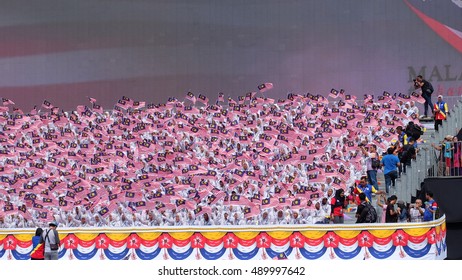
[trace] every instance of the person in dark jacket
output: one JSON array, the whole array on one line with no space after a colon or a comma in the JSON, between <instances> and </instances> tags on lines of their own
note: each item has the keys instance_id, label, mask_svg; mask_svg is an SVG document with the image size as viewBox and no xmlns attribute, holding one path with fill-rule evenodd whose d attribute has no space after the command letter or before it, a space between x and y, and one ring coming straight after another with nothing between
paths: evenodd
<instances>
[{"instance_id":1,"label":"person in dark jacket","mask_svg":"<svg viewBox=\"0 0 462 280\"><path fill-rule=\"evenodd\" d=\"M422 94L421 96L425 99L424 108L424 117L427 117L428 109L429 106L433 115L434 109L434 107L431 100L431 96L434 90L432 84L424 79L422 75L418 75L416 79L414 81L414 85L415 89L421 88L420 89L422 90Z\"/></svg>"},{"instance_id":2,"label":"person in dark jacket","mask_svg":"<svg viewBox=\"0 0 462 280\"><path fill-rule=\"evenodd\" d=\"M366 201L366 197L365 193L360 193L359 196L360 202L361 202L357 209L356 216L357 220L356 223L375 223L377 218L376 212L372 210L372 207L368 201ZM374 212L368 213L371 211L373 211Z\"/></svg>"}]
</instances>

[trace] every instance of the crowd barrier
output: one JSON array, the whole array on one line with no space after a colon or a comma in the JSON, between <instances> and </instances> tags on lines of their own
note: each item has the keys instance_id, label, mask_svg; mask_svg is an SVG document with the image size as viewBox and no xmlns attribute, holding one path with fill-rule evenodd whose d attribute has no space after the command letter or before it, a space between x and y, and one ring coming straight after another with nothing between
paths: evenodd
<instances>
[{"instance_id":1,"label":"crowd barrier","mask_svg":"<svg viewBox=\"0 0 462 280\"><path fill-rule=\"evenodd\" d=\"M291 226L251 227L208 227L134 228L109 229L105 228L87 228L59 229L61 244L58 255L60 260L265 260L269 259L312 260L380 260L384 259L407 260L441 260L447 258L446 233L446 221L444 216L432 222L415 223L330 225ZM1 229L0 234L0 260L28 260L32 247L31 239L35 231L34 229L9 230Z\"/></svg>"}]
</instances>

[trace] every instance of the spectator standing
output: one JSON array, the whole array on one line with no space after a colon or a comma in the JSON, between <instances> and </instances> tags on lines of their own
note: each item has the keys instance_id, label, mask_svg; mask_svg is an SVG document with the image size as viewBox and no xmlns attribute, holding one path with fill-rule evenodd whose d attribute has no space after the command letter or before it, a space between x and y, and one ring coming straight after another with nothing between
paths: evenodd
<instances>
[{"instance_id":1,"label":"spectator standing","mask_svg":"<svg viewBox=\"0 0 462 280\"><path fill-rule=\"evenodd\" d=\"M344 212L343 210L345 206L345 197L344 190L342 189L337 189L334 197L331 201L331 220L332 218L334 224L343 224L344 222Z\"/></svg>"},{"instance_id":2,"label":"spectator standing","mask_svg":"<svg viewBox=\"0 0 462 280\"><path fill-rule=\"evenodd\" d=\"M399 200L397 203L397 210L399 213L398 218L398 222L400 223L404 223L408 222L408 210L406 205L403 200Z\"/></svg>"},{"instance_id":3,"label":"spectator standing","mask_svg":"<svg viewBox=\"0 0 462 280\"><path fill-rule=\"evenodd\" d=\"M360 181L356 188L355 187L355 192L359 194L364 193L366 197L366 201L368 202L372 202L372 193L381 194L383 193L383 191L379 191L375 189L375 187L368 184L367 184L366 180L366 176L362 176Z\"/></svg>"},{"instance_id":4,"label":"spectator standing","mask_svg":"<svg viewBox=\"0 0 462 280\"><path fill-rule=\"evenodd\" d=\"M427 190L426 195L425 209L424 216L424 221L430 221L434 220L438 207L438 206L436 202L433 198L433 192ZM439 217L435 217L437 218L439 218Z\"/></svg>"},{"instance_id":5,"label":"spectator standing","mask_svg":"<svg viewBox=\"0 0 462 280\"><path fill-rule=\"evenodd\" d=\"M422 200L420 199L416 199L415 203L410 209L410 218L411 222L422 222L423 220L423 215L425 211L426 210L422 208Z\"/></svg>"},{"instance_id":6,"label":"spectator standing","mask_svg":"<svg viewBox=\"0 0 462 280\"><path fill-rule=\"evenodd\" d=\"M378 190L377 171L380 167L380 162L379 155L377 152L377 146L373 144L369 146L369 151L366 150L364 146L360 146L361 149L363 153L367 158L366 160L367 172L367 179L369 184L375 187L376 190ZM376 165L375 162L379 162L379 165Z\"/></svg>"},{"instance_id":7,"label":"spectator standing","mask_svg":"<svg viewBox=\"0 0 462 280\"><path fill-rule=\"evenodd\" d=\"M44 231L43 232L41 236L41 243L45 243L44 255L44 259L47 260L58 260L58 253L59 245L60 241L59 237L58 232L56 229L58 225L57 222L53 221L49 223L49 229Z\"/></svg>"},{"instance_id":8,"label":"spectator standing","mask_svg":"<svg viewBox=\"0 0 462 280\"><path fill-rule=\"evenodd\" d=\"M438 127L443 125L443 120L446 120L449 112L447 103L443 100L443 96L439 94L437 102L434 105L434 120L435 124L434 125L435 131L438 131Z\"/></svg>"},{"instance_id":9,"label":"spectator standing","mask_svg":"<svg viewBox=\"0 0 462 280\"><path fill-rule=\"evenodd\" d=\"M361 202L358 208L356 215L357 220L356 223L375 223L377 220L377 214L375 210L371 204L367 201L366 200L366 195L363 193L359 193L359 198Z\"/></svg>"},{"instance_id":10,"label":"spectator standing","mask_svg":"<svg viewBox=\"0 0 462 280\"><path fill-rule=\"evenodd\" d=\"M384 172L386 189L386 193L389 194L391 184L395 185L395 181L398 176L397 167L401 166L400 165L400 161L398 157L394 153L394 149L391 147L387 149L387 153L388 154L383 157L381 162L384 168Z\"/></svg>"},{"instance_id":11,"label":"spectator standing","mask_svg":"<svg viewBox=\"0 0 462 280\"><path fill-rule=\"evenodd\" d=\"M457 137L455 135L452 140L453 144L453 161L451 175L454 176L460 176L461 174L460 170L461 166L461 161L462 157L461 150L461 142L459 142Z\"/></svg>"},{"instance_id":12,"label":"spectator standing","mask_svg":"<svg viewBox=\"0 0 462 280\"><path fill-rule=\"evenodd\" d=\"M399 213L399 209L395 209L395 205L397 201L397 199L396 195L391 195L387 200L387 205L385 222L388 223L396 223L398 220Z\"/></svg>"},{"instance_id":13,"label":"spectator standing","mask_svg":"<svg viewBox=\"0 0 462 280\"><path fill-rule=\"evenodd\" d=\"M411 160L416 158L415 140L411 137L412 138L409 138L408 144L404 145L402 149L402 152L400 161L402 165L403 174L404 173L406 173L406 168L407 166L411 166Z\"/></svg>"},{"instance_id":14,"label":"spectator standing","mask_svg":"<svg viewBox=\"0 0 462 280\"><path fill-rule=\"evenodd\" d=\"M381 223L385 223L386 221L386 217L387 203L387 199L385 194L383 193L377 197L377 205L382 209L381 213L381 217L380 221Z\"/></svg>"},{"instance_id":15,"label":"spectator standing","mask_svg":"<svg viewBox=\"0 0 462 280\"><path fill-rule=\"evenodd\" d=\"M31 253L31 260L43 260L44 258L44 251L43 244L40 243L42 232L43 234L43 229L39 227L39 228L36 229L35 236L32 237L32 245L33 249Z\"/></svg>"}]
</instances>

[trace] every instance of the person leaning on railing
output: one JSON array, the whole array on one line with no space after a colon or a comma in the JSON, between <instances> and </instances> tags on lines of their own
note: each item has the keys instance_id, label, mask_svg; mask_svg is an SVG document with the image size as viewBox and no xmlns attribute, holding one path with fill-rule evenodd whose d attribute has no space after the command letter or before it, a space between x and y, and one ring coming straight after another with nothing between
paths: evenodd
<instances>
[{"instance_id":1,"label":"person leaning on railing","mask_svg":"<svg viewBox=\"0 0 462 280\"><path fill-rule=\"evenodd\" d=\"M444 165L444 176L450 176L450 170L452 158L452 150L455 148L452 146L452 142L454 137L450 135L447 135L444 139L440 146L435 145L435 143L432 143L432 147L440 151L438 175L442 175L443 171L439 169L441 168L442 170Z\"/></svg>"},{"instance_id":2,"label":"person leaning on railing","mask_svg":"<svg viewBox=\"0 0 462 280\"><path fill-rule=\"evenodd\" d=\"M462 156L462 144L455 135L452 140L453 140L453 162L451 170L451 175L454 176L461 176Z\"/></svg>"}]
</instances>

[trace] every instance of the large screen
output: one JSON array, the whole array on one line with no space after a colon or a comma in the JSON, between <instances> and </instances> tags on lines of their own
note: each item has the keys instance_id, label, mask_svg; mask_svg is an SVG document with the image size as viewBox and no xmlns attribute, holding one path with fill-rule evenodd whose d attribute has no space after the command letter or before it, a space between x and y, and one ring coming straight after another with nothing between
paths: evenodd
<instances>
[{"instance_id":1,"label":"large screen","mask_svg":"<svg viewBox=\"0 0 462 280\"><path fill-rule=\"evenodd\" d=\"M188 91L205 95L214 101L220 91L233 98L256 90L259 83L272 82L275 88L264 93L269 98L283 98L289 93L307 93L327 95L333 87L359 96L387 92L409 93L414 76L421 74L434 85L435 93L447 96L462 95L462 0L387 0L375 1L353 0L346 1L328 0L239 0L227 1L205 0L76 0L2 1L0 12L0 97L9 98L25 112L46 100L65 110L73 109L80 104L88 104L88 97L94 98L106 109L110 109L123 96L151 103L164 103L170 96L182 100Z\"/></svg>"}]
</instances>

